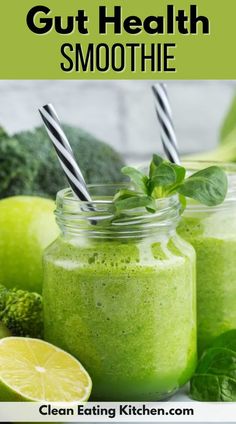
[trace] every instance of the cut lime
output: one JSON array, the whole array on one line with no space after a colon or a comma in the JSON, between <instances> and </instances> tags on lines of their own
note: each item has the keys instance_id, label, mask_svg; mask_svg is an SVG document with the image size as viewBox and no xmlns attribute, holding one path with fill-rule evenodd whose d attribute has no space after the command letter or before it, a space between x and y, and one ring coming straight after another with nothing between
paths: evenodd
<instances>
[{"instance_id":1,"label":"cut lime","mask_svg":"<svg viewBox=\"0 0 236 424\"><path fill-rule=\"evenodd\" d=\"M85 401L89 398L92 387L92 383L88 374L81 364L74 357L62 350L44 341L35 339L16 337L9 337L0 340L0 401L28 401L69 402L78 402Z\"/></svg>"}]
</instances>

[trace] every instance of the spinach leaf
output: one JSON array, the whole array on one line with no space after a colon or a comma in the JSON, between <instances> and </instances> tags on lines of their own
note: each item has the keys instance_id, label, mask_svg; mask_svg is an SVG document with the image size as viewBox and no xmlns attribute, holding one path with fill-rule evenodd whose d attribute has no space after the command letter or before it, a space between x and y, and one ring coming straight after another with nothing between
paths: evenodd
<instances>
[{"instance_id":1,"label":"spinach leaf","mask_svg":"<svg viewBox=\"0 0 236 424\"><path fill-rule=\"evenodd\" d=\"M166 162L162 162L155 170L151 178L151 183L153 184L154 188L155 186L160 187L164 187L172 185L176 183L177 179L177 175L174 168L170 163Z\"/></svg>"},{"instance_id":2,"label":"spinach leaf","mask_svg":"<svg viewBox=\"0 0 236 424\"><path fill-rule=\"evenodd\" d=\"M147 196L133 196L121 199L117 199L115 202L115 206L118 212L120 212L123 210L133 209L137 208L144 207L148 208L150 212L155 212L156 209L155 206L153 199Z\"/></svg>"},{"instance_id":3,"label":"spinach leaf","mask_svg":"<svg viewBox=\"0 0 236 424\"><path fill-rule=\"evenodd\" d=\"M236 401L236 381L230 378L223 375L199 374L195 374L191 381L191 386L190 391L192 399L199 401L203 401L210 402L212 401L217 402L232 402Z\"/></svg>"},{"instance_id":4,"label":"spinach leaf","mask_svg":"<svg viewBox=\"0 0 236 424\"><path fill-rule=\"evenodd\" d=\"M225 375L232 378L236 380L236 353L228 349L219 347L214 347L206 350L199 362L196 373L202 374Z\"/></svg>"},{"instance_id":5,"label":"spinach leaf","mask_svg":"<svg viewBox=\"0 0 236 424\"><path fill-rule=\"evenodd\" d=\"M153 154L152 160L150 164L149 171L149 176L151 179L154 174L157 167L159 167L164 160L163 158L155 154Z\"/></svg>"},{"instance_id":6,"label":"spinach leaf","mask_svg":"<svg viewBox=\"0 0 236 424\"><path fill-rule=\"evenodd\" d=\"M123 189L117 192L113 199L116 210L120 213L124 209L130 209L134 208L145 207L147 211L152 213L156 211L156 204L155 200L160 198L167 197L178 192L183 211L186 206L186 197L192 198L205 205L210 206L214 206L218 205L224 201L227 191L228 184L226 175L222 168L215 165L199 171L187 178L185 168L179 165L169 162L161 157L154 154L149 167L149 175L145 175L144 173L137 169L129 166L122 169L123 174L129 177L131 182L134 184L134 189Z\"/></svg>"},{"instance_id":7,"label":"spinach leaf","mask_svg":"<svg viewBox=\"0 0 236 424\"><path fill-rule=\"evenodd\" d=\"M236 352L222 347L215 347L206 350L199 362L195 373L190 382L190 394L193 399L203 401L236 401Z\"/></svg>"},{"instance_id":8,"label":"spinach leaf","mask_svg":"<svg viewBox=\"0 0 236 424\"><path fill-rule=\"evenodd\" d=\"M125 175L129 177L132 182L136 185L136 187L142 191L146 192L146 181L148 177L146 176L140 171L135 168L127 166L121 169L121 172Z\"/></svg>"},{"instance_id":9,"label":"spinach leaf","mask_svg":"<svg viewBox=\"0 0 236 424\"><path fill-rule=\"evenodd\" d=\"M213 342L212 347L223 347L232 350L232 351L236 352L236 329L232 329L234 330L231 330L222 334L216 338Z\"/></svg>"},{"instance_id":10,"label":"spinach leaf","mask_svg":"<svg viewBox=\"0 0 236 424\"><path fill-rule=\"evenodd\" d=\"M173 169L175 170L176 176L176 183L178 184L182 183L185 178L186 173L186 169L185 168L181 166L176 164L172 164Z\"/></svg>"},{"instance_id":11,"label":"spinach leaf","mask_svg":"<svg viewBox=\"0 0 236 424\"><path fill-rule=\"evenodd\" d=\"M126 199L130 197L135 197L139 196L139 192L138 194L136 191L128 189L120 189L115 195L113 199L114 202L117 202L115 201Z\"/></svg>"},{"instance_id":12,"label":"spinach leaf","mask_svg":"<svg viewBox=\"0 0 236 424\"><path fill-rule=\"evenodd\" d=\"M195 173L183 181L183 183L176 189L179 193L185 196L196 200L205 205L210 206L215 206L220 204L224 201L227 191L228 184L227 177L223 169L217 166L211 166Z\"/></svg>"}]
</instances>

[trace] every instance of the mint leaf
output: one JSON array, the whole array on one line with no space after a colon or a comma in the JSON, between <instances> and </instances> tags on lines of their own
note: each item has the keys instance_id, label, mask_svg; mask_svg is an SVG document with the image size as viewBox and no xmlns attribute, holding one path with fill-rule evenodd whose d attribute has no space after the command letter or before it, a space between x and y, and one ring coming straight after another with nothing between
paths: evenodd
<instances>
[{"instance_id":1,"label":"mint leaf","mask_svg":"<svg viewBox=\"0 0 236 424\"><path fill-rule=\"evenodd\" d=\"M130 179L141 191L146 192L146 182L148 178L147 176L146 176L140 171L135 168L127 166L121 169L121 172L125 175L129 177Z\"/></svg>"},{"instance_id":2,"label":"mint leaf","mask_svg":"<svg viewBox=\"0 0 236 424\"><path fill-rule=\"evenodd\" d=\"M228 139L228 137L235 129L236 131L236 94L233 99L229 109L222 126L220 133L220 139L221 143L225 143Z\"/></svg>"},{"instance_id":3,"label":"mint leaf","mask_svg":"<svg viewBox=\"0 0 236 424\"><path fill-rule=\"evenodd\" d=\"M185 196L196 200L205 205L210 206L215 206L220 204L224 201L227 191L228 184L226 175L224 171L220 167L216 166L212 166L205 169L199 171L195 173L188 178L177 188L177 192Z\"/></svg>"}]
</instances>

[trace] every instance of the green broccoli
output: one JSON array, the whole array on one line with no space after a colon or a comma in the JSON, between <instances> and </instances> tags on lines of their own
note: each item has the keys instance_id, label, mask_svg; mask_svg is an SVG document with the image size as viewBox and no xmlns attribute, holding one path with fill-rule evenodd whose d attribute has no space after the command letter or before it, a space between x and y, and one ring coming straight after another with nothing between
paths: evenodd
<instances>
[{"instance_id":1,"label":"green broccoli","mask_svg":"<svg viewBox=\"0 0 236 424\"><path fill-rule=\"evenodd\" d=\"M8 290L4 290L1 285L0 290L0 304L4 306L0 311L0 322L6 326L13 336L17 336L38 338L42 338L43 333L42 298L39 294L16 289Z\"/></svg>"},{"instance_id":2,"label":"green broccoli","mask_svg":"<svg viewBox=\"0 0 236 424\"><path fill-rule=\"evenodd\" d=\"M8 137L7 133L4 128L0 126L0 140L3 138Z\"/></svg>"},{"instance_id":3,"label":"green broccoli","mask_svg":"<svg viewBox=\"0 0 236 424\"><path fill-rule=\"evenodd\" d=\"M0 313L5 309L7 293L8 293L8 289L2 285L0 283Z\"/></svg>"},{"instance_id":4,"label":"green broccoli","mask_svg":"<svg viewBox=\"0 0 236 424\"><path fill-rule=\"evenodd\" d=\"M9 137L0 126L0 198L18 195L37 195L52 198L54 198L57 191L68 185L60 165L57 159L56 154L47 134L45 128L41 126L31 131L25 131ZM93 136L79 128L68 125L63 125L64 129L73 149L87 183L107 183L124 181L125 177L121 174L120 170L124 164L122 157L110 146L98 140Z\"/></svg>"},{"instance_id":5,"label":"green broccoli","mask_svg":"<svg viewBox=\"0 0 236 424\"><path fill-rule=\"evenodd\" d=\"M12 336L11 332L8 329L1 321L0 323L0 339L7 337L8 337Z\"/></svg>"}]
</instances>

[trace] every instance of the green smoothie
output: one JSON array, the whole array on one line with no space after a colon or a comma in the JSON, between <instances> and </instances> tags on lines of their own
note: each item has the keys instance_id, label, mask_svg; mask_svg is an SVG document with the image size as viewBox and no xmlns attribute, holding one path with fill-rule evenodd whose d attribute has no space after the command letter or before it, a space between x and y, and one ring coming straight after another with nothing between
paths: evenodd
<instances>
[{"instance_id":1,"label":"green smoothie","mask_svg":"<svg viewBox=\"0 0 236 424\"><path fill-rule=\"evenodd\" d=\"M212 343L213 339L222 333L231 329L236 328L236 222L236 208L229 200L222 205L216 208L208 208L200 207L195 209L191 208L187 209L179 226L178 230L181 236L190 242L195 248L197 255L197 311L198 333L198 345L200 353Z\"/></svg>"},{"instance_id":2,"label":"green smoothie","mask_svg":"<svg viewBox=\"0 0 236 424\"><path fill-rule=\"evenodd\" d=\"M139 239L133 238L113 238L105 239L80 236L62 236L47 249L44 261L44 287L45 339L68 351L79 359L89 372L93 381L92 399L100 401L152 401L166 398L188 381L194 371L196 360L195 280L195 251L173 231L171 235L163 234L163 231L153 230L151 235Z\"/></svg>"}]
</instances>

